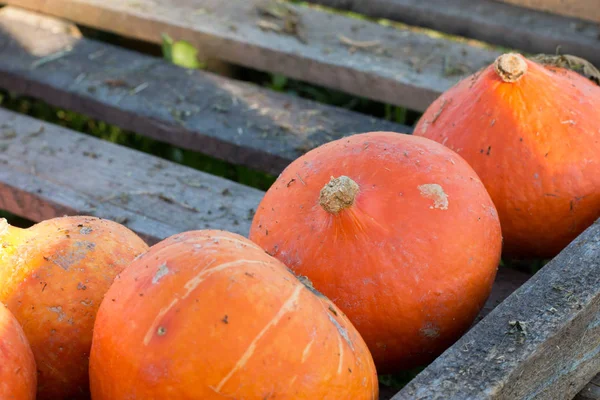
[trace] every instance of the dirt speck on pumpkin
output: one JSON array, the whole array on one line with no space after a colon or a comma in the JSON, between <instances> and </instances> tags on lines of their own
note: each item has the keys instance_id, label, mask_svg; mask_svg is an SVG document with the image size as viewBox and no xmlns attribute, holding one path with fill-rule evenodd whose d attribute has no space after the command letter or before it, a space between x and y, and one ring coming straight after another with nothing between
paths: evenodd
<instances>
[{"instance_id":1,"label":"dirt speck on pumpkin","mask_svg":"<svg viewBox=\"0 0 600 400\"><path fill-rule=\"evenodd\" d=\"M61 306L57 306L53 307L48 307L48 309L49 311L57 314L57 320L58 322L62 322L66 316L66 315L63 311Z\"/></svg>"},{"instance_id":2,"label":"dirt speck on pumpkin","mask_svg":"<svg viewBox=\"0 0 600 400\"><path fill-rule=\"evenodd\" d=\"M425 184L417 186L422 196L429 199L433 199L434 203L430 208L435 209L447 210L449 205L448 199L448 195L444 191L442 187L438 184Z\"/></svg>"},{"instance_id":3,"label":"dirt speck on pumpkin","mask_svg":"<svg viewBox=\"0 0 600 400\"><path fill-rule=\"evenodd\" d=\"M159 266L157 271L153 278L152 279L152 284L156 284L157 283L165 276L170 272L168 268L166 263L164 263Z\"/></svg>"},{"instance_id":4,"label":"dirt speck on pumpkin","mask_svg":"<svg viewBox=\"0 0 600 400\"><path fill-rule=\"evenodd\" d=\"M424 326L424 327L420 329L420 333L427 338L437 338L440 334L440 329L436 326L430 323L429 323Z\"/></svg>"},{"instance_id":5,"label":"dirt speck on pumpkin","mask_svg":"<svg viewBox=\"0 0 600 400\"><path fill-rule=\"evenodd\" d=\"M165 335L167 331L165 327L161 326L159 326L157 330L157 335L159 336L163 336Z\"/></svg>"}]
</instances>

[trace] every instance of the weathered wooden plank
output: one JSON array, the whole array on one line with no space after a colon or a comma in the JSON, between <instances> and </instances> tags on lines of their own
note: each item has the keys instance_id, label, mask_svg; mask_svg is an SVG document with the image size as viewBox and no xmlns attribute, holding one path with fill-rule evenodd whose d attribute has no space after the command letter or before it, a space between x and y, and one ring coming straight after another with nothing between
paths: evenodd
<instances>
[{"instance_id":1,"label":"weathered wooden plank","mask_svg":"<svg viewBox=\"0 0 600 400\"><path fill-rule=\"evenodd\" d=\"M406 29L401 30L303 7L289 6L293 13L285 20L263 15L256 8L263 0L174 0L164 1L142 0L131 2L116 0L4 0L7 3L66 18L81 24L152 42L161 42L161 32L194 43L209 57L266 71L284 74L294 78L345 91L352 94L420 110L424 110L437 96L464 76L492 62L499 53L464 43L433 37ZM291 34L274 32L285 21Z\"/></svg>"},{"instance_id":2,"label":"weathered wooden plank","mask_svg":"<svg viewBox=\"0 0 600 400\"><path fill-rule=\"evenodd\" d=\"M584 21L521 8L491 0L371 0L367 1L353 0L311 0L311 2L333 7L357 12L377 18L385 18L475 39L532 53L547 53L554 54L560 45L560 53L578 55L600 66L600 25ZM591 1L598 4L597 0Z\"/></svg>"},{"instance_id":3,"label":"weathered wooden plank","mask_svg":"<svg viewBox=\"0 0 600 400\"><path fill-rule=\"evenodd\" d=\"M597 0L496 0L520 6L539 10L572 17L584 19L596 22L600 22L600 5Z\"/></svg>"},{"instance_id":4,"label":"weathered wooden plank","mask_svg":"<svg viewBox=\"0 0 600 400\"><path fill-rule=\"evenodd\" d=\"M261 191L100 140L27 117L0 109L0 207L21 216L38 220L66 213L84 213L122 221L151 241L185 230L209 228L225 229L242 234L248 233L253 212L263 195Z\"/></svg>"},{"instance_id":5,"label":"weathered wooden plank","mask_svg":"<svg viewBox=\"0 0 600 400\"><path fill-rule=\"evenodd\" d=\"M219 77L205 72L184 70L165 61L79 37L68 25L56 19L5 6L0 12L0 87L45 100L53 105L76 111L156 139L270 173L277 174L302 153L325 142L350 134L376 130L383 130L410 133L411 128L360 114L260 88L256 86Z\"/></svg>"},{"instance_id":6,"label":"weathered wooden plank","mask_svg":"<svg viewBox=\"0 0 600 400\"><path fill-rule=\"evenodd\" d=\"M480 313L476 319L473 326L486 316L503 301L526 282L531 276L528 274L506 267L500 267L498 270L495 282L502 282L502 284L496 286L490 295Z\"/></svg>"},{"instance_id":7,"label":"weathered wooden plank","mask_svg":"<svg viewBox=\"0 0 600 400\"><path fill-rule=\"evenodd\" d=\"M553 260L516 291L396 395L393 400L414 399L564 399L573 398L600 369L600 220L589 228Z\"/></svg>"},{"instance_id":8,"label":"weathered wooden plank","mask_svg":"<svg viewBox=\"0 0 600 400\"><path fill-rule=\"evenodd\" d=\"M597 374L592 380L575 398L575 400L600 400L600 374Z\"/></svg>"}]
</instances>

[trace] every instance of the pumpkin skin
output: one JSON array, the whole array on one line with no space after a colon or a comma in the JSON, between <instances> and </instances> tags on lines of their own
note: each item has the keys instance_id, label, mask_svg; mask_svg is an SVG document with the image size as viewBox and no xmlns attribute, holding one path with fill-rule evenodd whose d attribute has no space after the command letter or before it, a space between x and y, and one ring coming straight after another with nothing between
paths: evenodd
<instances>
[{"instance_id":1,"label":"pumpkin skin","mask_svg":"<svg viewBox=\"0 0 600 400\"><path fill-rule=\"evenodd\" d=\"M91 388L93 400L212 399L378 399L377 373L365 343L343 314L328 300L307 288L283 265L247 239L224 231L207 230L186 232L169 238L152 247L149 252L135 261L115 280L100 308L95 326L90 365Z\"/></svg>"},{"instance_id":2,"label":"pumpkin skin","mask_svg":"<svg viewBox=\"0 0 600 400\"><path fill-rule=\"evenodd\" d=\"M35 400L37 379L36 374L36 366L33 354L29 344L21 327L10 311L0 303L0 399L7 400Z\"/></svg>"},{"instance_id":3,"label":"pumpkin skin","mask_svg":"<svg viewBox=\"0 0 600 400\"><path fill-rule=\"evenodd\" d=\"M134 233L120 224L91 217L76 216L51 219L25 229L10 226L5 219L0 220L0 296L0 302L4 303L20 323L31 346L37 364L38 376L37 399L89 399L89 375L88 366L94 320L102 299L115 277L136 256L147 250L148 246Z\"/></svg>"},{"instance_id":4,"label":"pumpkin skin","mask_svg":"<svg viewBox=\"0 0 600 400\"><path fill-rule=\"evenodd\" d=\"M600 216L600 88L589 80L570 70L540 65L516 54L507 54L500 57L495 64L460 82L443 94L431 105L417 124L414 134L440 142L457 152L474 168L486 186L498 210L504 236L504 251L507 256L527 258L538 257L552 258ZM501 61L505 64L500 70L496 67Z\"/></svg>"},{"instance_id":5,"label":"pumpkin skin","mask_svg":"<svg viewBox=\"0 0 600 400\"><path fill-rule=\"evenodd\" d=\"M392 372L428 362L453 343L471 324L489 295L495 277L501 250L501 234L496 209L475 172L454 152L431 140L389 132L371 132L334 141L312 150L289 165L266 194L258 208L251 227L250 238L298 274L307 276L319 290L344 311L368 345L379 373ZM339 186L352 180L350 192L340 193ZM331 177L343 177L329 182Z\"/></svg>"}]
</instances>

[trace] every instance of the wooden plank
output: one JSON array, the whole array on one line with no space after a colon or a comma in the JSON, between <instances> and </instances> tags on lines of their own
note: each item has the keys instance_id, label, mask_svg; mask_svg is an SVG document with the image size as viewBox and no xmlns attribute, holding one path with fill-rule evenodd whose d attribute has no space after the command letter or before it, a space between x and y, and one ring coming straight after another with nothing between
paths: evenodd
<instances>
[{"instance_id":1,"label":"wooden plank","mask_svg":"<svg viewBox=\"0 0 600 400\"><path fill-rule=\"evenodd\" d=\"M248 233L253 212L263 195L261 191L100 140L31 118L0 109L0 208L24 217L39 220L63 214L84 213L122 221L152 242L163 237L186 230L209 228L223 229L242 234Z\"/></svg>"},{"instance_id":2,"label":"wooden plank","mask_svg":"<svg viewBox=\"0 0 600 400\"><path fill-rule=\"evenodd\" d=\"M434 37L410 30L400 30L299 6L290 6L300 24L297 36L271 31L281 20L261 15L256 8L263 0L170 0L166 1L138 0L134 2L118 0L5 0L6 3L65 18L84 25L151 42L160 42L162 32L175 38L188 40L200 48L209 57L266 71L277 73L365 97L422 111L440 94L466 75L492 62L500 53L464 43Z\"/></svg>"},{"instance_id":3,"label":"wooden plank","mask_svg":"<svg viewBox=\"0 0 600 400\"><path fill-rule=\"evenodd\" d=\"M235 163L277 175L293 160L309 149L346 135L376 130L403 132L410 133L411 128L360 114L260 88L256 86L223 78L200 71L188 71L164 61L80 37L68 25L56 19L5 6L0 12L0 87L42 99L56 106L76 111L138 133L188 149L202 152Z\"/></svg>"},{"instance_id":4,"label":"wooden plank","mask_svg":"<svg viewBox=\"0 0 600 400\"><path fill-rule=\"evenodd\" d=\"M600 220L589 228L547 265L516 291L396 395L393 399L480 399L572 399L594 376L600 369L600 270Z\"/></svg>"},{"instance_id":5,"label":"wooden plank","mask_svg":"<svg viewBox=\"0 0 600 400\"><path fill-rule=\"evenodd\" d=\"M584 19L596 22L600 22L600 5L597 0L498 0L520 6L572 17Z\"/></svg>"},{"instance_id":6,"label":"wooden plank","mask_svg":"<svg viewBox=\"0 0 600 400\"><path fill-rule=\"evenodd\" d=\"M600 374L598 374L575 398L575 400L600 400Z\"/></svg>"},{"instance_id":7,"label":"wooden plank","mask_svg":"<svg viewBox=\"0 0 600 400\"><path fill-rule=\"evenodd\" d=\"M491 0L371 0L367 1L351 0L311 0L311 2L341 9L353 11L377 18L384 18L433 29L461 36L468 37L503 46L519 49L525 52L554 54L559 46L561 53L580 56L600 66L600 25L584 21L521 8ZM598 4L597 0L591 1Z\"/></svg>"}]
</instances>

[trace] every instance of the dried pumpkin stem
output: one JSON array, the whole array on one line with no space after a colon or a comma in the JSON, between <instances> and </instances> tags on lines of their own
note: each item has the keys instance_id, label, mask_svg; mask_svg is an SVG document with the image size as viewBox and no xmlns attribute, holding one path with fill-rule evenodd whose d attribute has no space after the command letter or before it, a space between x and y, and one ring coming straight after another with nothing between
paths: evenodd
<instances>
[{"instance_id":1,"label":"dried pumpkin stem","mask_svg":"<svg viewBox=\"0 0 600 400\"><path fill-rule=\"evenodd\" d=\"M319 201L324 210L330 213L335 214L339 213L340 211L349 207L354 203L357 194L359 190L358 184L347 176L341 176L337 178L332 177L328 184L324 186L320 193L320 197Z\"/></svg>"},{"instance_id":2,"label":"dried pumpkin stem","mask_svg":"<svg viewBox=\"0 0 600 400\"><path fill-rule=\"evenodd\" d=\"M517 82L527 71L528 67L523 57L515 53L508 53L500 56L494 61L494 69L499 76L504 82L509 83Z\"/></svg>"}]
</instances>

